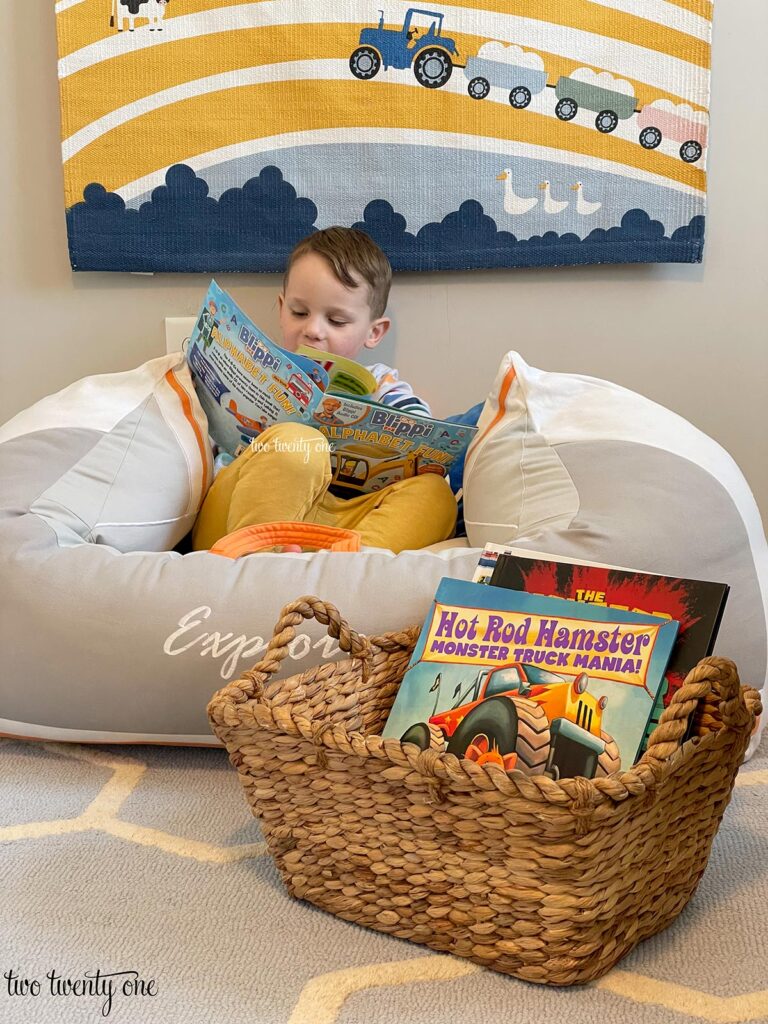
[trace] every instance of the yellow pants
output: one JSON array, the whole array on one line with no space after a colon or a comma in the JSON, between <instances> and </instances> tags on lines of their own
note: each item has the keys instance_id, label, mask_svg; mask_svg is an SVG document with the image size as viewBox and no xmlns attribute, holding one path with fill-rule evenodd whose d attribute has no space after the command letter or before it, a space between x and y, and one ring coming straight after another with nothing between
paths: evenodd
<instances>
[{"instance_id":1,"label":"yellow pants","mask_svg":"<svg viewBox=\"0 0 768 1024\"><path fill-rule=\"evenodd\" d=\"M429 473L402 480L373 493L344 500L328 493L331 475L328 440L319 431L301 424L283 423L269 428L260 435L256 442L218 475L206 497L193 530L194 550L208 549L222 537L245 526L277 521L300 521L357 530L361 533L363 545L389 549L396 553L409 549L418 549L452 537L458 508L448 482L440 475Z\"/></svg>"}]
</instances>

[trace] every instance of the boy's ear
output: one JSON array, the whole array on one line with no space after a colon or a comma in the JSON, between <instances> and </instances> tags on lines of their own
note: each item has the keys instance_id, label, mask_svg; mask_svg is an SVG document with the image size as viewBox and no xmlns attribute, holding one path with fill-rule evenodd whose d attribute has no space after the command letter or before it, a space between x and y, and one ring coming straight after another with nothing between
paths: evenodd
<instances>
[{"instance_id":1,"label":"boy's ear","mask_svg":"<svg viewBox=\"0 0 768 1024\"><path fill-rule=\"evenodd\" d=\"M369 348L373 348L377 346L389 329L391 325L391 319L386 317L373 321L371 325L368 339L364 343L364 347Z\"/></svg>"},{"instance_id":2,"label":"boy's ear","mask_svg":"<svg viewBox=\"0 0 768 1024\"><path fill-rule=\"evenodd\" d=\"M281 314L285 300L284 291L280 290L277 297L278 313Z\"/></svg>"}]
</instances>

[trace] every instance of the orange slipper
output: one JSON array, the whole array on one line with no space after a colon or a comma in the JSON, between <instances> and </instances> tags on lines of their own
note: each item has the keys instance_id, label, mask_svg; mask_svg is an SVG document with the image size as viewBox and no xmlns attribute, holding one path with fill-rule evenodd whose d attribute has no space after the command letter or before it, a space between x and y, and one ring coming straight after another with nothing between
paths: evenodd
<instances>
[{"instance_id":1,"label":"orange slipper","mask_svg":"<svg viewBox=\"0 0 768 1024\"><path fill-rule=\"evenodd\" d=\"M358 531L301 522L276 522L249 526L233 532L222 538L210 549L211 553L235 559L251 553L271 551L284 553L322 550L358 552L361 548L361 536Z\"/></svg>"}]
</instances>

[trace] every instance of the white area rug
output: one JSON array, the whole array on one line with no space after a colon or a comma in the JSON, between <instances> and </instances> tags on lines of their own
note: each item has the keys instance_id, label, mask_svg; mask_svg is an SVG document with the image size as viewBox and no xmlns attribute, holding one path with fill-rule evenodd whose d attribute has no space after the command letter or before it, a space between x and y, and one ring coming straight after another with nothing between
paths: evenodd
<instances>
[{"instance_id":1,"label":"white area rug","mask_svg":"<svg viewBox=\"0 0 768 1024\"><path fill-rule=\"evenodd\" d=\"M601 981L584 988L550 989L527 984L342 921L286 895L224 752L206 749L83 747L1 740L0 757L0 1021L15 1024L112 1021L139 1024L439 1024L448 1021L550 1023L566 1018L579 1024L683 1024L691 1021L768 1022L768 745L742 770L697 895L672 928L643 944Z\"/></svg>"}]
</instances>

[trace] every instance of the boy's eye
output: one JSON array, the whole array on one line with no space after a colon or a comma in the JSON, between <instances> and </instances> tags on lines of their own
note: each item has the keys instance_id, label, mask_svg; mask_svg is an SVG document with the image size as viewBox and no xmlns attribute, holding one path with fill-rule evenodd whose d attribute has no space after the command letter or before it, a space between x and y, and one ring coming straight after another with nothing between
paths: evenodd
<instances>
[{"instance_id":1,"label":"boy's eye","mask_svg":"<svg viewBox=\"0 0 768 1024\"><path fill-rule=\"evenodd\" d=\"M347 321L334 319L335 318L330 318L330 323L336 326L345 326L347 323Z\"/></svg>"},{"instance_id":2,"label":"boy's eye","mask_svg":"<svg viewBox=\"0 0 768 1024\"><path fill-rule=\"evenodd\" d=\"M299 317L306 316L306 313L302 311L295 310L291 310L292 315L296 317Z\"/></svg>"}]
</instances>

